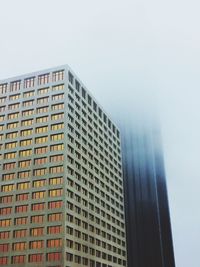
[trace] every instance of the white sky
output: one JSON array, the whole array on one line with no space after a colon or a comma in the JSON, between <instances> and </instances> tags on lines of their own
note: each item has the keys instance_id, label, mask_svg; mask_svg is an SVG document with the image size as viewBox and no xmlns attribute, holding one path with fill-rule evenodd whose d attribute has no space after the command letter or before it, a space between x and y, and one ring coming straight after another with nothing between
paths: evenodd
<instances>
[{"instance_id":1,"label":"white sky","mask_svg":"<svg viewBox=\"0 0 200 267\"><path fill-rule=\"evenodd\" d=\"M162 126L172 225L176 260L177 267L200 267L199 251L200 247L200 173L199 168L200 160L199 156L200 146L200 73L200 18L199 13L200 5L198 1L174 0L163 1L157 0L137 0L133 1L101 0L75 0L71 1L65 0L48 1L30 0L21 0L15 1L8 0L1 1L0 30L0 79L62 64L69 64L92 93L109 112L117 109L126 109L128 105L135 103L139 95L143 96L144 110L150 99L156 98Z\"/></svg>"}]
</instances>

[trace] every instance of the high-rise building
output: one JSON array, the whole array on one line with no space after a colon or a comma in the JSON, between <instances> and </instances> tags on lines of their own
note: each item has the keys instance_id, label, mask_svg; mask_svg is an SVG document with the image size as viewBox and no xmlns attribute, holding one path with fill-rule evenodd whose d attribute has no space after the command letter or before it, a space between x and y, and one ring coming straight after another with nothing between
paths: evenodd
<instances>
[{"instance_id":1,"label":"high-rise building","mask_svg":"<svg viewBox=\"0 0 200 267\"><path fill-rule=\"evenodd\" d=\"M162 145L159 125L156 121L155 116L145 114L146 118L138 119L138 116L126 117L121 123L123 169L124 177L125 205L127 244L128 267L175 267L174 255L169 211L165 173L164 169Z\"/></svg>"},{"instance_id":2,"label":"high-rise building","mask_svg":"<svg viewBox=\"0 0 200 267\"><path fill-rule=\"evenodd\" d=\"M31 267L77 267L81 266L98 267L111 267L126 266L126 241L124 211L123 186L120 135L119 130L77 77L67 65L0 81L0 241L0 266Z\"/></svg>"}]
</instances>

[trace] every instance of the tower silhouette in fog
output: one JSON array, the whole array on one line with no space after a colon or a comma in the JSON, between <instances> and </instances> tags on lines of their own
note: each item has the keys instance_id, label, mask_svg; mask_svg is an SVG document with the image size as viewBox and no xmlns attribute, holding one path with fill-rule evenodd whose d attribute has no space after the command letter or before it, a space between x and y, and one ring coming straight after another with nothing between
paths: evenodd
<instances>
[{"instance_id":1,"label":"tower silhouette in fog","mask_svg":"<svg viewBox=\"0 0 200 267\"><path fill-rule=\"evenodd\" d=\"M165 173L164 169L163 156L160 131L158 124L148 120L142 122L133 118L132 122L125 122L121 123L122 148L124 179L125 201L126 231L127 239L128 267L174 267L175 265L169 212L167 192Z\"/></svg>"}]
</instances>

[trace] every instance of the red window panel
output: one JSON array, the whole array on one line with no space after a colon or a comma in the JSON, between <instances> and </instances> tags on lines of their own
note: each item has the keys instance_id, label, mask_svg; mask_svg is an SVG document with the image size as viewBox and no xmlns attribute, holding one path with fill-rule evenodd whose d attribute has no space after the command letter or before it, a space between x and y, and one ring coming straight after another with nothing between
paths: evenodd
<instances>
[{"instance_id":1,"label":"red window panel","mask_svg":"<svg viewBox=\"0 0 200 267\"><path fill-rule=\"evenodd\" d=\"M63 204L63 202L61 201L52 201L54 202L49 202L48 205L49 210L50 209L61 208Z\"/></svg>"},{"instance_id":2,"label":"red window panel","mask_svg":"<svg viewBox=\"0 0 200 267\"><path fill-rule=\"evenodd\" d=\"M13 233L13 237L15 238L19 238L26 237L27 233L27 230L26 229L23 229L19 230L15 230Z\"/></svg>"},{"instance_id":3,"label":"red window panel","mask_svg":"<svg viewBox=\"0 0 200 267\"><path fill-rule=\"evenodd\" d=\"M11 213L12 211L12 207L7 207L5 208L0 208L0 215L6 215Z\"/></svg>"},{"instance_id":4,"label":"red window panel","mask_svg":"<svg viewBox=\"0 0 200 267\"><path fill-rule=\"evenodd\" d=\"M16 264L20 263L24 263L25 261L25 255L16 255L18 256L13 256L12 259L12 263Z\"/></svg>"},{"instance_id":5,"label":"red window panel","mask_svg":"<svg viewBox=\"0 0 200 267\"><path fill-rule=\"evenodd\" d=\"M20 205L22 206L17 206L15 209L15 210L17 213L22 212L27 212L28 210L28 205Z\"/></svg>"},{"instance_id":6,"label":"red window panel","mask_svg":"<svg viewBox=\"0 0 200 267\"><path fill-rule=\"evenodd\" d=\"M35 211L40 210L44 210L45 206L45 203L35 203L37 204L32 204L32 210Z\"/></svg>"},{"instance_id":7,"label":"red window panel","mask_svg":"<svg viewBox=\"0 0 200 267\"><path fill-rule=\"evenodd\" d=\"M0 198L0 203L11 203L12 201L13 196L11 195L7 196L4 196Z\"/></svg>"},{"instance_id":8,"label":"red window panel","mask_svg":"<svg viewBox=\"0 0 200 267\"><path fill-rule=\"evenodd\" d=\"M0 257L0 265L4 265L8 264L8 257Z\"/></svg>"},{"instance_id":9,"label":"red window panel","mask_svg":"<svg viewBox=\"0 0 200 267\"><path fill-rule=\"evenodd\" d=\"M48 253L47 256L47 260L50 261L60 261L61 259L61 253L59 252L51 252L53 253Z\"/></svg>"},{"instance_id":10,"label":"red window panel","mask_svg":"<svg viewBox=\"0 0 200 267\"><path fill-rule=\"evenodd\" d=\"M61 233L62 227L60 226L49 226L47 232L48 230L48 234L57 234Z\"/></svg>"},{"instance_id":11,"label":"red window panel","mask_svg":"<svg viewBox=\"0 0 200 267\"><path fill-rule=\"evenodd\" d=\"M9 249L9 244L0 244L0 252L7 252Z\"/></svg>"},{"instance_id":12,"label":"red window panel","mask_svg":"<svg viewBox=\"0 0 200 267\"><path fill-rule=\"evenodd\" d=\"M15 221L15 225L19 225L26 224L28 220L28 217L18 217L20 218L16 218Z\"/></svg>"},{"instance_id":13,"label":"red window panel","mask_svg":"<svg viewBox=\"0 0 200 267\"><path fill-rule=\"evenodd\" d=\"M31 219L31 223L42 223L44 220L44 215L35 215L37 216L32 216Z\"/></svg>"},{"instance_id":14,"label":"red window panel","mask_svg":"<svg viewBox=\"0 0 200 267\"><path fill-rule=\"evenodd\" d=\"M51 240L47 240L47 247L61 247L62 245L62 240L60 239L49 239Z\"/></svg>"},{"instance_id":15,"label":"red window panel","mask_svg":"<svg viewBox=\"0 0 200 267\"><path fill-rule=\"evenodd\" d=\"M55 213L53 214L49 214L48 217L48 221L61 221L62 219L62 213Z\"/></svg>"},{"instance_id":16,"label":"red window panel","mask_svg":"<svg viewBox=\"0 0 200 267\"><path fill-rule=\"evenodd\" d=\"M0 232L0 240L4 239L8 239L10 235L10 232L8 231L3 231L5 232Z\"/></svg>"},{"instance_id":17,"label":"red window panel","mask_svg":"<svg viewBox=\"0 0 200 267\"><path fill-rule=\"evenodd\" d=\"M43 254L39 253L41 254L33 254L29 255L29 262L42 262L43 260Z\"/></svg>"},{"instance_id":18,"label":"red window panel","mask_svg":"<svg viewBox=\"0 0 200 267\"><path fill-rule=\"evenodd\" d=\"M23 194L18 194L16 197L16 201L21 201L28 200L29 194L30 193L27 193Z\"/></svg>"}]
</instances>

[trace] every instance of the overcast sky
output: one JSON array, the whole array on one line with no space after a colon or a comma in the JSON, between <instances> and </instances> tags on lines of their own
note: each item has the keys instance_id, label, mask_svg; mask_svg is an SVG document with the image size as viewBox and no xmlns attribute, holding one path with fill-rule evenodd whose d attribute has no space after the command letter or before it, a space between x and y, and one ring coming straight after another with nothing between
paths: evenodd
<instances>
[{"instance_id":1,"label":"overcast sky","mask_svg":"<svg viewBox=\"0 0 200 267\"><path fill-rule=\"evenodd\" d=\"M162 127L166 169L176 261L177 267L200 267L200 207L200 173L199 169L200 161L199 153L200 149L200 44L200 5L198 1L172 0L165 1L157 0L135 0L130 1L124 0L84 0L74 1L62 0L49 1L29 0L13 0L1 1L0 8L1 12L0 19L0 79L68 63L96 98L106 109L110 113L118 111L136 103L139 98L143 100L143 111L150 99L157 99L157 108L161 121Z\"/></svg>"}]
</instances>

